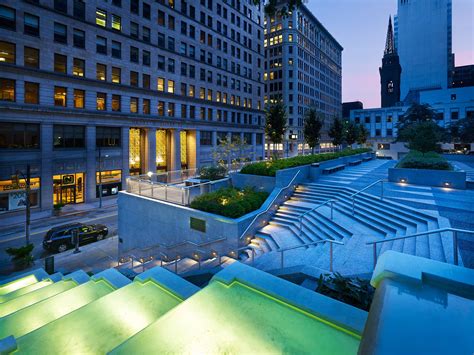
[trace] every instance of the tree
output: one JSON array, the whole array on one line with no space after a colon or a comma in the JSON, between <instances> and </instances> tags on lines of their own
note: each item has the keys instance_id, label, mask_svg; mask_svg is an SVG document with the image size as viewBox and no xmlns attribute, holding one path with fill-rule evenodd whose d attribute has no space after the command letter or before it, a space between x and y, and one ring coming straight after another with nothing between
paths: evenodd
<instances>
[{"instance_id":1,"label":"tree","mask_svg":"<svg viewBox=\"0 0 474 355\"><path fill-rule=\"evenodd\" d=\"M289 13L302 4L302 0L289 0L285 1L277 0L253 0L254 5L265 5L264 10L267 15L278 15L284 17L286 17Z\"/></svg>"},{"instance_id":2,"label":"tree","mask_svg":"<svg viewBox=\"0 0 474 355\"><path fill-rule=\"evenodd\" d=\"M449 129L452 139L460 142L466 144L474 142L474 117L469 117L462 119L455 123L450 125Z\"/></svg>"},{"instance_id":3,"label":"tree","mask_svg":"<svg viewBox=\"0 0 474 355\"><path fill-rule=\"evenodd\" d=\"M336 117L333 122L329 130L328 134L331 139L332 137L332 141L333 145L338 146L342 144L344 139L344 126L342 120Z\"/></svg>"},{"instance_id":4,"label":"tree","mask_svg":"<svg viewBox=\"0 0 474 355\"><path fill-rule=\"evenodd\" d=\"M344 141L350 146L351 146L356 142L358 135L358 126L357 126L351 121L346 121L344 124Z\"/></svg>"},{"instance_id":5,"label":"tree","mask_svg":"<svg viewBox=\"0 0 474 355\"><path fill-rule=\"evenodd\" d=\"M307 110L305 115L304 128L303 132L305 141L311 149L312 154L314 154L314 150L315 146L319 143L320 139L320 134L324 123L324 119L321 113L318 113L313 107Z\"/></svg>"},{"instance_id":6,"label":"tree","mask_svg":"<svg viewBox=\"0 0 474 355\"><path fill-rule=\"evenodd\" d=\"M369 133L365 126L362 124L361 123L358 127L358 131L357 140L356 140L359 145L362 145L366 143Z\"/></svg>"},{"instance_id":7,"label":"tree","mask_svg":"<svg viewBox=\"0 0 474 355\"><path fill-rule=\"evenodd\" d=\"M409 150L415 150L424 153L422 154L433 151L439 151L439 144L445 137L445 130L433 121L420 121L408 124L398 130L398 134L397 141L407 142Z\"/></svg>"},{"instance_id":8,"label":"tree","mask_svg":"<svg viewBox=\"0 0 474 355\"><path fill-rule=\"evenodd\" d=\"M275 103L270 105L266 108L266 112L265 133L271 143L275 146L275 144L281 144L283 141L283 136L286 130L287 119L286 108L281 101Z\"/></svg>"},{"instance_id":9,"label":"tree","mask_svg":"<svg viewBox=\"0 0 474 355\"><path fill-rule=\"evenodd\" d=\"M215 162L219 165L227 165L228 168L231 168L231 164L244 160L250 160L250 147L247 142L240 139L240 137L235 137L231 140L227 138L220 140L218 145L212 149L212 155Z\"/></svg>"},{"instance_id":10,"label":"tree","mask_svg":"<svg viewBox=\"0 0 474 355\"><path fill-rule=\"evenodd\" d=\"M406 112L403 116L399 117L397 128L401 129L405 126L415 122L419 122L434 121L436 118L436 112L432 109L430 105L426 104L413 104Z\"/></svg>"}]
</instances>

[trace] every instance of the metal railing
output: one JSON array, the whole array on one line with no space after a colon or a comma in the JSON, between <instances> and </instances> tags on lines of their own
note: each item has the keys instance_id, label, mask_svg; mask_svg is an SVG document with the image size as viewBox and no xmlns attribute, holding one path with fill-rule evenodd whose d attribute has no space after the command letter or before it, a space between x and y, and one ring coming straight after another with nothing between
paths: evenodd
<instances>
[{"instance_id":1,"label":"metal railing","mask_svg":"<svg viewBox=\"0 0 474 355\"><path fill-rule=\"evenodd\" d=\"M381 198L383 201L384 196L384 187L383 183L387 181L388 180L382 179L381 179L372 183L358 191L349 196L352 200L352 215L354 215L355 211L355 200L356 196L379 183L381 183L381 189L380 200Z\"/></svg>"},{"instance_id":2,"label":"metal railing","mask_svg":"<svg viewBox=\"0 0 474 355\"><path fill-rule=\"evenodd\" d=\"M310 213L330 203L330 217L332 221L333 219L334 203L336 203L340 200L334 199L330 199L305 212L301 215L299 217L299 233L300 237L302 233L303 222L303 218L304 218Z\"/></svg>"},{"instance_id":3,"label":"metal railing","mask_svg":"<svg viewBox=\"0 0 474 355\"><path fill-rule=\"evenodd\" d=\"M257 214L250 223L241 235L239 239L239 240L243 239L261 216L267 213L272 209L277 209L279 205L274 205L275 201L279 198L284 194L285 194L289 191L286 191L292 187L293 187L293 191L296 187L296 185L294 185L295 178L299 175L300 171L299 169L290 181L285 187L280 188L280 190L277 194L268 205L268 207L263 211Z\"/></svg>"},{"instance_id":4,"label":"metal railing","mask_svg":"<svg viewBox=\"0 0 474 355\"><path fill-rule=\"evenodd\" d=\"M328 242L330 246L329 251L330 262L329 267L330 272L333 272L333 244L343 245L345 244L340 241L339 241L331 239L326 239L322 240L306 244L299 245L297 246L280 249L275 252L281 252L280 263L280 268L284 268L284 253L288 251L306 247Z\"/></svg>"},{"instance_id":5,"label":"metal railing","mask_svg":"<svg viewBox=\"0 0 474 355\"><path fill-rule=\"evenodd\" d=\"M373 264L374 270L376 265L378 256L377 255L377 245L380 244L403 239L416 238L422 236L427 236L428 238L435 234L447 232L452 232L453 250L453 261L454 265L459 265L458 254L458 233L463 233L470 234L474 235L474 231L470 230L459 229L449 227L451 228L444 228L426 231L404 236L389 238L377 241L368 242L365 244L373 246Z\"/></svg>"}]
</instances>

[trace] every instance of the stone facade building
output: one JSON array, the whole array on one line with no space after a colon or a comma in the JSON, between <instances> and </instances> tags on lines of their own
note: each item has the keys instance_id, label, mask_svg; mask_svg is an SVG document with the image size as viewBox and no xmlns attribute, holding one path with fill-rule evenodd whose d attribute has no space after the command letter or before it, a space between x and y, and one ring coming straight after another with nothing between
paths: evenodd
<instances>
[{"instance_id":1,"label":"stone facade building","mask_svg":"<svg viewBox=\"0 0 474 355\"><path fill-rule=\"evenodd\" d=\"M24 184L11 178L18 171L25 171L27 163L32 166L32 206L48 210L58 203L78 203L95 201L99 194L98 185L100 170L104 196L116 194L129 175L194 168L212 163L212 149L224 138L240 138L250 144L249 159L260 159L264 156L263 71L263 10L248 0L219 1L147 0L5 0L0 3L0 212L18 209Z\"/></svg>"}]
</instances>

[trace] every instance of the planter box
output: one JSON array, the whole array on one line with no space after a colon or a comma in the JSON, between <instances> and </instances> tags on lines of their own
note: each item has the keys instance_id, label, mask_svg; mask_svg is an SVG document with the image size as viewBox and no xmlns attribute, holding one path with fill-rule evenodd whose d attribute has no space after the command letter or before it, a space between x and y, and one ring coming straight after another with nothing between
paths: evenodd
<instances>
[{"instance_id":1,"label":"planter box","mask_svg":"<svg viewBox=\"0 0 474 355\"><path fill-rule=\"evenodd\" d=\"M397 183L404 182L408 184L438 187L447 187L457 189L466 189L466 172L458 171L433 170L427 169L416 169L394 168L389 168L388 175L388 181Z\"/></svg>"}]
</instances>

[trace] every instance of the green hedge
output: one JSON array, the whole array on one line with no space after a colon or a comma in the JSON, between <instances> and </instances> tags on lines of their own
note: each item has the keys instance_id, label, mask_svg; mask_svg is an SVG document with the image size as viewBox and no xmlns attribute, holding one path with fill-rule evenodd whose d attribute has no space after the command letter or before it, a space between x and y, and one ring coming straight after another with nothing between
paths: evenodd
<instances>
[{"instance_id":1,"label":"green hedge","mask_svg":"<svg viewBox=\"0 0 474 355\"><path fill-rule=\"evenodd\" d=\"M424 153L426 154L416 151L412 151L404 157L397 165L396 167L399 168L424 169L439 170L452 170L452 167L446 159L442 156L434 152Z\"/></svg>"},{"instance_id":2,"label":"green hedge","mask_svg":"<svg viewBox=\"0 0 474 355\"><path fill-rule=\"evenodd\" d=\"M234 188L221 188L219 190L199 196L192 201L190 207L196 209L232 218L238 218L250 212L257 210L268 197L268 193L264 192L258 192L250 188L246 188L242 190Z\"/></svg>"},{"instance_id":3,"label":"green hedge","mask_svg":"<svg viewBox=\"0 0 474 355\"><path fill-rule=\"evenodd\" d=\"M291 158L260 162L245 166L240 172L244 174L267 176L275 176L278 170L286 169L309 164L321 162L347 156L364 153L372 151L368 148L360 148L358 149L346 149L339 152L331 153L326 153L293 157Z\"/></svg>"}]
</instances>

